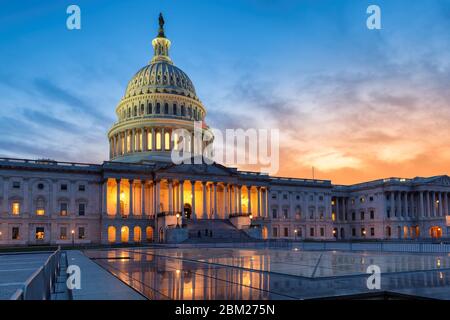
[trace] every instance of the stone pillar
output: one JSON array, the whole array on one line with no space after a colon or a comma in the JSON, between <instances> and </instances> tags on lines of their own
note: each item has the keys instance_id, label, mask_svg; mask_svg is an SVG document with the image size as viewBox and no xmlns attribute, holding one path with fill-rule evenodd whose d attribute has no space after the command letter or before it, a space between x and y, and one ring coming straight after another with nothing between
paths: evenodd
<instances>
[{"instance_id":1,"label":"stone pillar","mask_svg":"<svg viewBox=\"0 0 450 320\"><path fill-rule=\"evenodd\" d=\"M436 216L435 202L436 196L434 191L432 191L431 194L432 201L431 202L431 216L434 217Z\"/></svg>"},{"instance_id":2,"label":"stone pillar","mask_svg":"<svg viewBox=\"0 0 450 320\"><path fill-rule=\"evenodd\" d=\"M269 187L266 187L265 192L265 210L266 208L265 217L268 218L269 216L269 209L270 211L269 204L269 194L270 190Z\"/></svg>"},{"instance_id":3,"label":"stone pillar","mask_svg":"<svg viewBox=\"0 0 450 320\"><path fill-rule=\"evenodd\" d=\"M107 215L107 189L108 179L104 179L102 185L102 213L103 215Z\"/></svg>"},{"instance_id":4,"label":"stone pillar","mask_svg":"<svg viewBox=\"0 0 450 320\"><path fill-rule=\"evenodd\" d=\"M195 220L197 219L196 215L195 200L195 181L189 181L191 182L191 186L192 202L192 219Z\"/></svg>"},{"instance_id":5,"label":"stone pillar","mask_svg":"<svg viewBox=\"0 0 450 320\"><path fill-rule=\"evenodd\" d=\"M164 151L165 149L165 129L163 128L161 128L161 151Z\"/></svg>"},{"instance_id":6,"label":"stone pillar","mask_svg":"<svg viewBox=\"0 0 450 320\"><path fill-rule=\"evenodd\" d=\"M339 197L336 196L335 199L335 214L336 220L341 220L342 216L340 212Z\"/></svg>"},{"instance_id":7,"label":"stone pillar","mask_svg":"<svg viewBox=\"0 0 450 320\"><path fill-rule=\"evenodd\" d=\"M249 215L252 214L251 199L251 186L247 186L247 190L248 204L248 210L247 210Z\"/></svg>"},{"instance_id":8,"label":"stone pillar","mask_svg":"<svg viewBox=\"0 0 450 320\"><path fill-rule=\"evenodd\" d=\"M260 217L261 217L261 187L257 186L259 187L256 187L257 193L257 216Z\"/></svg>"},{"instance_id":9,"label":"stone pillar","mask_svg":"<svg viewBox=\"0 0 450 320\"><path fill-rule=\"evenodd\" d=\"M130 145L131 143L131 153L135 152L135 129L132 129L131 132Z\"/></svg>"},{"instance_id":10,"label":"stone pillar","mask_svg":"<svg viewBox=\"0 0 450 320\"><path fill-rule=\"evenodd\" d=\"M146 204L146 194L145 190L146 182L145 180L141 180L141 212L142 216L145 216L146 214L146 208L145 210Z\"/></svg>"},{"instance_id":11,"label":"stone pillar","mask_svg":"<svg viewBox=\"0 0 450 320\"><path fill-rule=\"evenodd\" d=\"M179 190L180 196L179 194L180 204L180 209L182 213L182 219L185 219L184 202L184 182L182 179L179 183Z\"/></svg>"},{"instance_id":12,"label":"stone pillar","mask_svg":"<svg viewBox=\"0 0 450 320\"><path fill-rule=\"evenodd\" d=\"M228 188L227 184L224 183L223 186L223 218L225 219L227 218L228 206Z\"/></svg>"},{"instance_id":13,"label":"stone pillar","mask_svg":"<svg viewBox=\"0 0 450 320\"><path fill-rule=\"evenodd\" d=\"M442 201L443 201L442 197L442 193L440 191L438 194L438 202L439 200L438 208L438 212L437 216L443 216L442 212L443 208Z\"/></svg>"},{"instance_id":14,"label":"stone pillar","mask_svg":"<svg viewBox=\"0 0 450 320\"><path fill-rule=\"evenodd\" d=\"M430 200L430 193L428 190L426 193L426 209L427 213L426 215L427 217L431 217L431 213Z\"/></svg>"},{"instance_id":15,"label":"stone pillar","mask_svg":"<svg viewBox=\"0 0 450 320\"><path fill-rule=\"evenodd\" d=\"M205 219L208 217L207 208L207 198L206 181L203 181L201 182L202 186L202 202L203 206L202 207L203 215L203 219Z\"/></svg>"},{"instance_id":16,"label":"stone pillar","mask_svg":"<svg viewBox=\"0 0 450 320\"><path fill-rule=\"evenodd\" d=\"M174 211L173 208L173 181L171 180L166 181L168 182L168 209L170 213Z\"/></svg>"},{"instance_id":17,"label":"stone pillar","mask_svg":"<svg viewBox=\"0 0 450 320\"><path fill-rule=\"evenodd\" d=\"M116 179L116 215L120 215L121 214L120 209L120 189L121 179Z\"/></svg>"},{"instance_id":18,"label":"stone pillar","mask_svg":"<svg viewBox=\"0 0 450 320\"><path fill-rule=\"evenodd\" d=\"M151 130L152 135L151 136L152 141L151 144L151 149L152 151L156 150L156 139L155 130L153 127Z\"/></svg>"},{"instance_id":19,"label":"stone pillar","mask_svg":"<svg viewBox=\"0 0 450 320\"><path fill-rule=\"evenodd\" d=\"M419 194L420 211L420 213L419 217L423 218L424 216L425 218L424 200L424 196L423 191L420 191Z\"/></svg>"},{"instance_id":20,"label":"stone pillar","mask_svg":"<svg viewBox=\"0 0 450 320\"><path fill-rule=\"evenodd\" d=\"M161 210L160 201L160 180L156 181L155 192L155 217L157 217L157 215L160 211Z\"/></svg>"},{"instance_id":21,"label":"stone pillar","mask_svg":"<svg viewBox=\"0 0 450 320\"><path fill-rule=\"evenodd\" d=\"M133 211L133 186L134 180L132 179L128 179L129 183L129 216L132 216L134 214Z\"/></svg>"},{"instance_id":22,"label":"stone pillar","mask_svg":"<svg viewBox=\"0 0 450 320\"><path fill-rule=\"evenodd\" d=\"M213 185L213 190L214 194L213 196L214 201L213 218L216 219L217 219L217 182L214 182Z\"/></svg>"},{"instance_id":23,"label":"stone pillar","mask_svg":"<svg viewBox=\"0 0 450 320\"><path fill-rule=\"evenodd\" d=\"M145 152L148 151L148 137L147 128L142 128L143 147L143 150L141 150Z\"/></svg>"},{"instance_id":24,"label":"stone pillar","mask_svg":"<svg viewBox=\"0 0 450 320\"><path fill-rule=\"evenodd\" d=\"M238 187L238 213L241 214L242 212L242 193L241 195L242 190L242 186L240 185L236 186Z\"/></svg>"},{"instance_id":25,"label":"stone pillar","mask_svg":"<svg viewBox=\"0 0 450 320\"><path fill-rule=\"evenodd\" d=\"M408 208L409 210L408 203L408 192L405 192L404 195L404 216L406 219L409 215L408 214Z\"/></svg>"}]
</instances>

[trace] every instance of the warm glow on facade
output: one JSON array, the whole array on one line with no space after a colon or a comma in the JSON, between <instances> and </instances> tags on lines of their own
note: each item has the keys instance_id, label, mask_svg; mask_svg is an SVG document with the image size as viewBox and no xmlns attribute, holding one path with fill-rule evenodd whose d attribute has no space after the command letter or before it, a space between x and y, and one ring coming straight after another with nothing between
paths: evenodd
<instances>
[{"instance_id":1,"label":"warm glow on facade","mask_svg":"<svg viewBox=\"0 0 450 320\"><path fill-rule=\"evenodd\" d=\"M45 209L37 209L36 211L36 215L41 216L45 215Z\"/></svg>"},{"instance_id":2,"label":"warm glow on facade","mask_svg":"<svg viewBox=\"0 0 450 320\"><path fill-rule=\"evenodd\" d=\"M20 211L20 203L18 202L14 202L12 205L12 214L15 215L19 215Z\"/></svg>"}]
</instances>

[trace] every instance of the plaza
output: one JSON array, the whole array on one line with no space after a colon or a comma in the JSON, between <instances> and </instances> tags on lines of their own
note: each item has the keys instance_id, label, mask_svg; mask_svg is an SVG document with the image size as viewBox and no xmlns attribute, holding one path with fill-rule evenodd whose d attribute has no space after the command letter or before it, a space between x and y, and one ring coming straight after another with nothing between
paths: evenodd
<instances>
[{"instance_id":1,"label":"plaza","mask_svg":"<svg viewBox=\"0 0 450 320\"><path fill-rule=\"evenodd\" d=\"M102 267L149 299L156 300L214 300L221 299L240 300L315 299L348 297L352 296L363 298L365 294L371 294L383 292L395 295L429 299L450 299L450 255L446 253L400 253L396 252L300 250L294 245L290 248L198 248L141 248L89 250L84 253ZM366 272L368 265L378 265L381 269L381 290L369 290L366 283L369 276Z\"/></svg>"}]
</instances>

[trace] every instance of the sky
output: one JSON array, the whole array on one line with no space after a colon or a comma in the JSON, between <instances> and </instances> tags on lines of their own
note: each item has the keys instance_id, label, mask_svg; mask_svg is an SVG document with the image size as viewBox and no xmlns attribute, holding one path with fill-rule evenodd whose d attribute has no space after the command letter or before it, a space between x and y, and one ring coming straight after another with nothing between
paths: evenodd
<instances>
[{"instance_id":1,"label":"sky","mask_svg":"<svg viewBox=\"0 0 450 320\"><path fill-rule=\"evenodd\" d=\"M188 74L208 112L206 121L213 128L274 128L280 130L280 176L311 178L313 166L317 179L328 179L337 184L347 184L389 177L411 177L450 174L450 0L291 0L152 0L12 1L0 1L0 156L36 159L47 158L63 161L98 163L108 159L107 132L117 118L114 111L134 73L149 62L152 56L151 40L156 36L159 11L164 13L166 35L172 42L170 54L174 63ZM66 29L67 6L77 4L81 10L81 30ZM366 8L373 3L381 8L381 30L368 30Z\"/></svg>"}]
</instances>

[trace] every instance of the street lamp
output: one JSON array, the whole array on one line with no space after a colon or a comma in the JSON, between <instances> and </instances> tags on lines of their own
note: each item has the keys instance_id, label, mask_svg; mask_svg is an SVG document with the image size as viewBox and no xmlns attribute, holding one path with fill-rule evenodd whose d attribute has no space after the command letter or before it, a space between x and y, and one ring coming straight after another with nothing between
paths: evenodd
<instances>
[{"instance_id":1,"label":"street lamp","mask_svg":"<svg viewBox=\"0 0 450 320\"><path fill-rule=\"evenodd\" d=\"M298 230L296 229L294 230L295 240L297 239L297 234Z\"/></svg>"},{"instance_id":2,"label":"street lamp","mask_svg":"<svg viewBox=\"0 0 450 320\"><path fill-rule=\"evenodd\" d=\"M74 237L75 231L73 230L71 230L72 240L72 246L74 246Z\"/></svg>"},{"instance_id":3,"label":"street lamp","mask_svg":"<svg viewBox=\"0 0 450 320\"><path fill-rule=\"evenodd\" d=\"M177 227L179 228L180 227L179 222L180 214L178 213L176 214L177 222Z\"/></svg>"},{"instance_id":4,"label":"street lamp","mask_svg":"<svg viewBox=\"0 0 450 320\"><path fill-rule=\"evenodd\" d=\"M251 214L250 213L249 217L252 221L253 218L253 215Z\"/></svg>"}]
</instances>

